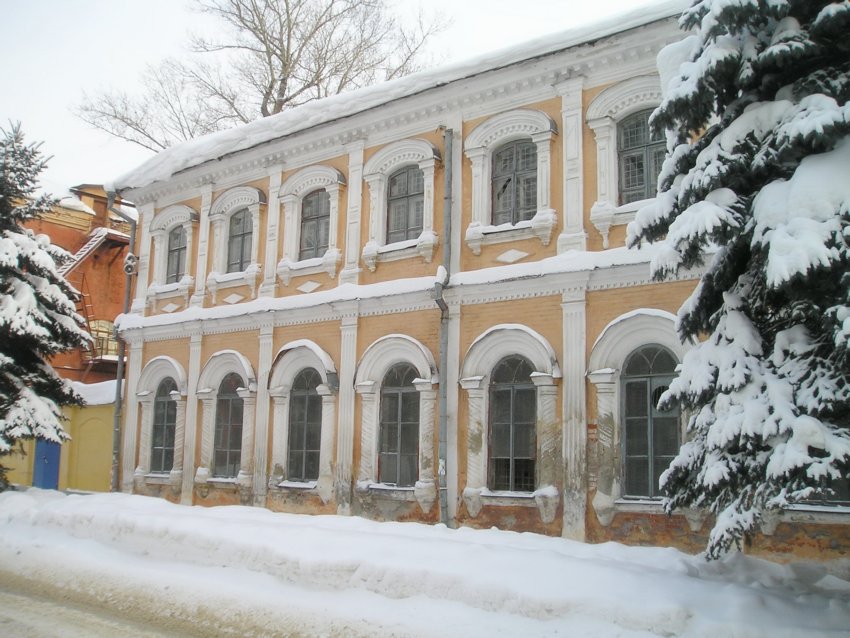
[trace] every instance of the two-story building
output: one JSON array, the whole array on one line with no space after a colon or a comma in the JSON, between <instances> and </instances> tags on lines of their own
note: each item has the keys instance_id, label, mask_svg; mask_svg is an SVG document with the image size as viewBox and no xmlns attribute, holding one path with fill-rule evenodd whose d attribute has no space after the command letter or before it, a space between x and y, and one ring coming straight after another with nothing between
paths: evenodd
<instances>
[{"instance_id":1,"label":"two-story building","mask_svg":"<svg viewBox=\"0 0 850 638\"><path fill-rule=\"evenodd\" d=\"M695 551L704 548L709 522L703 512L661 513L657 478L675 454L684 435L681 415L654 407L686 350L674 330L675 312L693 289L699 272L660 284L650 277L651 246L632 251L624 246L625 226L652 196L666 145L649 133L647 118L662 98L655 60L660 48L682 37L676 22L683 3L669 2L587 28L572 30L489 55L326 99L167 150L116 181L115 188L139 207L139 269L131 311L117 322L129 349L121 486L125 490L192 504L251 504L285 512L353 514L378 519L525 530L583 540L672 545ZM850 546L848 509L812 505L766 524L752 551L818 556L843 555Z\"/></svg>"}]
</instances>

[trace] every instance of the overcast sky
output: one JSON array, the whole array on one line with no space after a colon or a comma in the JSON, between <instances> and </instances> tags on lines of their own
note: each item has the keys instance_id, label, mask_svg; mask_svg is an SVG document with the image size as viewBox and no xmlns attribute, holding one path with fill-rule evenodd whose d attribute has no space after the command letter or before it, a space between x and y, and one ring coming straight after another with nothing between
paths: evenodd
<instances>
[{"instance_id":1,"label":"overcast sky","mask_svg":"<svg viewBox=\"0 0 850 638\"><path fill-rule=\"evenodd\" d=\"M137 88L141 69L166 57L185 54L186 33L202 18L191 9L193 0L0 0L0 127L6 129L10 121L20 121L29 141L42 141L44 154L53 156L43 181L67 187L83 183L102 183L136 166L150 156L150 152L102 133L77 118L71 111L85 92L113 86L131 92ZM448 63L608 17L656 0L429 0L423 5L440 10L453 24L432 42L431 54ZM413 0L397 0L393 3L400 8L414 6Z\"/></svg>"}]
</instances>

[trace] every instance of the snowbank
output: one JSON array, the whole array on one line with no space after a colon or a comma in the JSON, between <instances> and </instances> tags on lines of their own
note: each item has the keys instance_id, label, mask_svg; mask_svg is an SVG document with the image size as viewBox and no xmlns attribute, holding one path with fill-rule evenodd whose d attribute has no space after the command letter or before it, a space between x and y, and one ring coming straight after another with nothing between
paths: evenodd
<instances>
[{"instance_id":1,"label":"snowbank","mask_svg":"<svg viewBox=\"0 0 850 638\"><path fill-rule=\"evenodd\" d=\"M88 406L102 405L106 405L114 403L116 390L117 380L111 380L102 382L89 384L74 381L71 384L75 391L82 396Z\"/></svg>"},{"instance_id":2,"label":"snowbank","mask_svg":"<svg viewBox=\"0 0 850 638\"><path fill-rule=\"evenodd\" d=\"M402 523L378 523L355 517L288 515L250 507L185 507L152 498L119 494L69 495L33 490L0 494L0 579L38 583L60 595L86 598L130 615L190 620L200 634L231 629L235 635L458 636L660 636L811 637L843 635L850 626L850 584L816 566L782 566L736 554L714 564L666 548L632 548L615 544L591 545L531 534Z\"/></svg>"}]
</instances>

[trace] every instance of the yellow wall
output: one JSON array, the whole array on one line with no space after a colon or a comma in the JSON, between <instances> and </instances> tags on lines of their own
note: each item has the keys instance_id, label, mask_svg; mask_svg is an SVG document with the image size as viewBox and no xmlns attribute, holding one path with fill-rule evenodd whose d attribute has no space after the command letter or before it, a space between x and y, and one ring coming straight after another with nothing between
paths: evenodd
<instances>
[{"instance_id":1,"label":"yellow wall","mask_svg":"<svg viewBox=\"0 0 850 638\"><path fill-rule=\"evenodd\" d=\"M71 439L62 445L61 451L58 488L62 490L109 491L112 456L112 448L114 404L65 408L64 413L68 420L64 425ZM23 445L24 455L15 454L2 458L1 463L11 470L8 476L9 481L16 484L28 486L32 484L32 469L35 445L34 441L26 441Z\"/></svg>"}]
</instances>

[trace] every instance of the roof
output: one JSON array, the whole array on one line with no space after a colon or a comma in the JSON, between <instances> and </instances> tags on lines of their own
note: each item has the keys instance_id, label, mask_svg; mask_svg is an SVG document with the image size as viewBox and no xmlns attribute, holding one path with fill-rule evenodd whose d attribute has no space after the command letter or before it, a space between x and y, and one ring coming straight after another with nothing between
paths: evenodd
<instances>
[{"instance_id":1,"label":"roof","mask_svg":"<svg viewBox=\"0 0 850 638\"><path fill-rule=\"evenodd\" d=\"M190 140L162 151L136 168L115 179L106 189L119 191L147 186L155 182L167 180L177 173L215 159L345 117L351 116L387 103L486 72L561 51L680 14L689 3L685 0L664 0L656 5L638 8L611 19L541 37L519 45L481 55L466 61L426 70L386 82L314 101L250 123Z\"/></svg>"}]
</instances>

